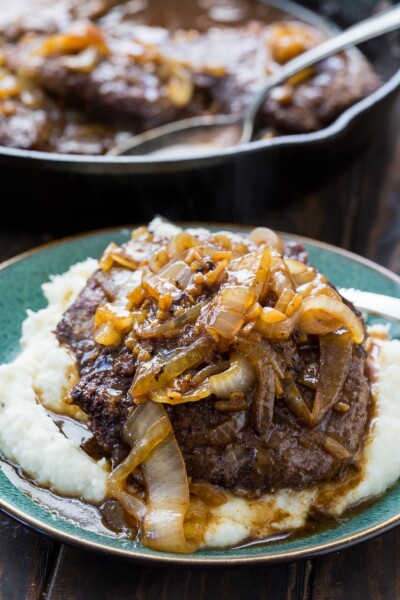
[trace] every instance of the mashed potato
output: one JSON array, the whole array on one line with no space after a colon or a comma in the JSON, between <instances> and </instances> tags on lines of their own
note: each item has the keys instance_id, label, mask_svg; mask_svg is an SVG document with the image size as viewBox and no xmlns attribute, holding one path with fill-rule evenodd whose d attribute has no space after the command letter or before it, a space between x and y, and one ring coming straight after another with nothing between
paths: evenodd
<instances>
[{"instance_id":1,"label":"mashed potato","mask_svg":"<svg viewBox=\"0 0 400 600\"><path fill-rule=\"evenodd\" d=\"M97 261L89 259L74 266L64 275L55 277L42 288L49 303L48 307L37 312L28 311L28 316L23 325L22 352L11 365L0 365L0 451L40 485L49 487L63 494L80 497L90 501L99 501L104 497L107 468L105 461L95 462L75 443L65 437L47 413L46 408L59 412L70 412L70 406L63 401L67 388L72 384L71 378L74 368L74 360L67 350L61 348L52 332L67 306L74 301L90 275L97 268Z\"/></svg>"},{"instance_id":2,"label":"mashed potato","mask_svg":"<svg viewBox=\"0 0 400 600\"><path fill-rule=\"evenodd\" d=\"M105 496L108 467L105 460L96 462L60 431L46 410L71 414L71 406L64 401L66 391L74 384L74 360L67 350L59 346L53 331L66 308L73 302L91 274L97 267L97 261L89 259L70 268L65 274L54 277L42 287L49 306L37 312L28 311L21 340L22 351L12 364L0 366L0 451L41 486L48 487L64 495L80 497L89 502L100 502ZM373 389L376 414L366 438L363 451L359 458L360 474L353 482L328 483L300 491L285 489L253 501L232 497L223 505L212 509L212 515L205 536L204 545L210 547L225 547L235 545L249 538L259 539L303 527L311 510L317 508L333 516L341 515L347 508L381 493L400 477L400 458L397 441L400 428L400 341L386 341L381 344L377 367L377 377Z\"/></svg>"}]
</instances>

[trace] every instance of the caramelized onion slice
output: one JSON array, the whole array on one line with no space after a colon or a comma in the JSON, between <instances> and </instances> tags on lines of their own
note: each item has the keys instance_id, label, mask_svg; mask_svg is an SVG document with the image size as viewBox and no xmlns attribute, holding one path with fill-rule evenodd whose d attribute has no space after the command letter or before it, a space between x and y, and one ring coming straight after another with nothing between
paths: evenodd
<instances>
[{"instance_id":1,"label":"caramelized onion slice","mask_svg":"<svg viewBox=\"0 0 400 600\"><path fill-rule=\"evenodd\" d=\"M136 328L136 334L142 338L150 338L166 336L171 338L172 334L178 335L182 327L187 324L194 323L200 315L202 309L206 304L206 302L201 302L189 308L178 316L156 326L151 328Z\"/></svg>"},{"instance_id":2,"label":"caramelized onion slice","mask_svg":"<svg viewBox=\"0 0 400 600\"><path fill-rule=\"evenodd\" d=\"M255 251L247 254L230 262L227 269L228 279L228 283L232 285L239 285L251 290L254 294L257 301L263 289L268 276L271 263L271 251L268 246L260 250Z\"/></svg>"},{"instance_id":3,"label":"caramelized onion slice","mask_svg":"<svg viewBox=\"0 0 400 600\"><path fill-rule=\"evenodd\" d=\"M257 433L266 437L272 422L275 398L275 383L273 363L277 364L276 357L271 346L266 340L262 339L256 344L251 338L241 338L235 345L236 349L244 356L254 369L257 381L257 388L254 400L254 427ZM280 369L280 375L284 375Z\"/></svg>"},{"instance_id":4,"label":"caramelized onion slice","mask_svg":"<svg viewBox=\"0 0 400 600\"><path fill-rule=\"evenodd\" d=\"M262 373L259 386L259 393L255 396L254 403L254 421L255 431L261 436L267 435L273 418L273 410L275 399L275 378L273 370L271 366L267 365Z\"/></svg>"},{"instance_id":5,"label":"caramelized onion slice","mask_svg":"<svg viewBox=\"0 0 400 600\"><path fill-rule=\"evenodd\" d=\"M147 513L144 520L144 536L143 541L145 545L155 550L184 553L191 553L197 550L199 540L193 541L186 539L184 529L184 518L189 506L190 499L185 465L174 435L172 433L151 452L143 466L143 472L146 488L148 501L147 506Z\"/></svg>"},{"instance_id":6,"label":"caramelized onion slice","mask_svg":"<svg viewBox=\"0 0 400 600\"><path fill-rule=\"evenodd\" d=\"M62 65L70 71L80 73L91 73L95 68L101 60L102 56L96 46L90 46L77 54L68 55L60 61Z\"/></svg>"},{"instance_id":7,"label":"caramelized onion slice","mask_svg":"<svg viewBox=\"0 0 400 600\"><path fill-rule=\"evenodd\" d=\"M190 269L186 263L182 260L178 260L174 259L168 263L158 272L158 276L163 279L170 281L182 289L185 289L188 284L191 277L192 273Z\"/></svg>"},{"instance_id":8,"label":"caramelized onion slice","mask_svg":"<svg viewBox=\"0 0 400 600\"><path fill-rule=\"evenodd\" d=\"M146 504L139 498L132 494L127 492L121 487L109 485L108 495L118 501L126 512L133 516L138 522L142 522L146 514L147 510Z\"/></svg>"},{"instance_id":9,"label":"caramelized onion slice","mask_svg":"<svg viewBox=\"0 0 400 600\"><path fill-rule=\"evenodd\" d=\"M268 278L271 256L270 248L266 248L252 252L231 261L226 269L227 279L214 298L208 305L201 318L201 323L217 342L219 336L230 341L240 330L244 324L247 311L257 301L261 294Z\"/></svg>"},{"instance_id":10,"label":"caramelized onion slice","mask_svg":"<svg viewBox=\"0 0 400 600\"><path fill-rule=\"evenodd\" d=\"M94 334L94 341L97 343L108 347L120 345L122 341L122 336L121 332L116 329L111 323L104 323L96 327Z\"/></svg>"},{"instance_id":11,"label":"caramelized onion slice","mask_svg":"<svg viewBox=\"0 0 400 600\"><path fill-rule=\"evenodd\" d=\"M285 290L293 289L295 288L292 276L286 264L281 255L277 252L273 250L271 258L271 264L270 281L269 286L272 291L276 293L279 298Z\"/></svg>"},{"instance_id":12,"label":"caramelized onion slice","mask_svg":"<svg viewBox=\"0 0 400 600\"><path fill-rule=\"evenodd\" d=\"M232 339L240 330L244 323L246 313L249 308L254 302L255 297L251 289L239 286L228 286L221 289L213 300L209 303L202 316L202 321L207 331L214 337L220 336L228 340Z\"/></svg>"},{"instance_id":13,"label":"caramelized onion slice","mask_svg":"<svg viewBox=\"0 0 400 600\"><path fill-rule=\"evenodd\" d=\"M327 324L331 324L332 327L331 332L338 328L337 323L349 330L352 336L354 343L361 344L364 339L364 329L361 321L351 309L340 300L336 299L322 293L321 295L313 296L306 298L303 303L303 310L298 323L299 329L305 333L312 334L319 334L326 333Z\"/></svg>"},{"instance_id":14,"label":"caramelized onion slice","mask_svg":"<svg viewBox=\"0 0 400 600\"><path fill-rule=\"evenodd\" d=\"M273 308L264 307L261 312L260 317L255 326L256 331L259 331L265 338L277 340L280 339L288 339L295 327L301 314L301 307L294 312L289 318L283 313Z\"/></svg>"},{"instance_id":15,"label":"caramelized onion slice","mask_svg":"<svg viewBox=\"0 0 400 600\"><path fill-rule=\"evenodd\" d=\"M18 95L22 92L22 88L20 83L16 77L10 73L4 73L0 69L0 101L8 99Z\"/></svg>"},{"instance_id":16,"label":"caramelized onion slice","mask_svg":"<svg viewBox=\"0 0 400 600\"><path fill-rule=\"evenodd\" d=\"M250 240L259 245L266 245L271 246L275 248L283 255L284 249L284 243L282 239L272 230L268 228L262 227L257 227L251 231L249 235Z\"/></svg>"},{"instance_id":17,"label":"caramelized onion slice","mask_svg":"<svg viewBox=\"0 0 400 600\"><path fill-rule=\"evenodd\" d=\"M84 23L83 22L67 33L49 35L44 40L34 51L34 55L47 57L54 55L75 54L92 46L97 48L101 53L106 55L108 52L103 33L100 29L90 22Z\"/></svg>"},{"instance_id":18,"label":"caramelized onion slice","mask_svg":"<svg viewBox=\"0 0 400 600\"><path fill-rule=\"evenodd\" d=\"M227 419L208 429L206 436L206 440L213 446L224 448L236 439L241 430L245 427L247 419L245 411L240 411L233 414Z\"/></svg>"},{"instance_id":19,"label":"caramelized onion slice","mask_svg":"<svg viewBox=\"0 0 400 600\"><path fill-rule=\"evenodd\" d=\"M291 412L301 420L304 424L309 425L313 424L311 412L306 404L302 395L293 378L283 379L282 383L285 395L284 398L287 406Z\"/></svg>"},{"instance_id":20,"label":"caramelized onion slice","mask_svg":"<svg viewBox=\"0 0 400 600\"><path fill-rule=\"evenodd\" d=\"M240 330L243 325L247 311L259 298L268 277L271 255L269 248L264 248L232 260L226 270L228 276L227 281L220 289L203 314L202 323L207 331L218 341L218 336L230 341Z\"/></svg>"},{"instance_id":21,"label":"caramelized onion slice","mask_svg":"<svg viewBox=\"0 0 400 600\"><path fill-rule=\"evenodd\" d=\"M170 258L175 258L180 255L184 252L195 246L199 246L201 242L196 238L186 231L181 231L174 236L167 244L167 250Z\"/></svg>"},{"instance_id":22,"label":"caramelized onion slice","mask_svg":"<svg viewBox=\"0 0 400 600\"><path fill-rule=\"evenodd\" d=\"M308 271L311 275L309 280L313 279L315 275L315 271L311 267L300 261L289 257L284 257L284 261L290 272L292 276L297 277L295 276L301 275Z\"/></svg>"},{"instance_id":23,"label":"caramelized onion slice","mask_svg":"<svg viewBox=\"0 0 400 600\"><path fill-rule=\"evenodd\" d=\"M338 460L347 460L351 457L350 453L345 446L333 437L328 435L324 435L322 439L321 444L325 451Z\"/></svg>"},{"instance_id":24,"label":"caramelized onion slice","mask_svg":"<svg viewBox=\"0 0 400 600\"><path fill-rule=\"evenodd\" d=\"M228 498L226 492L219 488L213 485L206 481L198 481L190 483L190 492L196 495L204 501L211 506L219 506L227 502Z\"/></svg>"},{"instance_id":25,"label":"caramelized onion slice","mask_svg":"<svg viewBox=\"0 0 400 600\"><path fill-rule=\"evenodd\" d=\"M255 374L252 366L239 352L232 352L231 359L231 366L225 371L210 377L210 385L212 392L219 398L228 399L233 392L250 390L255 382Z\"/></svg>"},{"instance_id":26,"label":"caramelized onion slice","mask_svg":"<svg viewBox=\"0 0 400 600\"><path fill-rule=\"evenodd\" d=\"M229 368L230 364L229 360L222 360L222 361L214 363L207 365L195 374L192 378L190 382L191 386L197 386L202 383L208 378L214 375L221 373Z\"/></svg>"},{"instance_id":27,"label":"caramelized onion slice","mask_svg":"<svg viewBox=\"0 0 400 600\"><path fill-rule=\"evenodd\" d=\"M186 393L181 394L167 388L163 388L151 391L149 394L150 398L153 402L174 405L190 402L195 402L210 396L213 393L208 378L204 382L194 389Z\"/></svg>"},{"instance_id":28,"label":"caramelized onion slice","mask_svg":"<svg viewBox=\"0 0 400 600\"><path fill-rule=\"evenodd\" d=\"M352 355L352 343L351 334L347 331L342 331L326 335L320 337L320 348L319 371L318 381L316 391L312 412L312 420L314 424L319 424L326 413L337 401L341 393L350 366Z\"/></svg>"},{"instance_id":29,"label":"caramelized onion slice","mask_svg":"<svg viewBox=\"0 0 400 600\"><path fill-rule=\"evenodd\" d=\"M212 340L208 335L204 335L194 341L190 346L178 349L165 355L157 356L146 362L141 363L136 372L132 385L130 389L130 393L133 397L145 395L151 390L162 388L186 370L197 366L203 362L211 353L215 345Z\"/></svg>"},{"instance_id":30,"label":"caramelized onion slice","mask_svg":"<svg viewBox=\"0 0 400 600\"><path fill-rule=\"evenodd\" d=\"M128 418L124 427L124 436L126 440L132 447L131 451L124 461L110 473L107 483L108 495L120 501L123 507L138 520L143 519L146 509L145 504L138 498L126 492L126 479L134 472L138 465L143 463L147 458L150 452L173 430L163 407L152 402L148 402L137 407Z\"/></svg>"},{"instance_id":31,"label":"caramelized onion slice","mask_svg":"<svg viewBox=\"0 0 400 600\"><path fill-rule=\"evenodd\" d=\"M231 358L231 365L225 371L207 377L194 388L184 393L180 393L175 390L165 387L149 391L149 397L154 402L175 405L190 402L195 402L214 394L219 398L228 399L233 392L247 391L255 384L255 376L254 371L250 363L242 356L238 352L233 352ZM213 364L203 370L209 369L211 373Z\"/></svg>"},{"instance_id":32,"label":"caramelized onion slice","mask_svg":"<svg viewBox=\"0 0 400 600\"><path fill-rule=\"evenodd\" d=\"M98 306L94 319L94 326L97 327L104 323L110 323L117 331L126 332L132 328L133 320L131 313L123 307L112 303L106 303Z\"/></svg>"},{"instance_id":33,"label":"caramelized onion slice","mask_svg":"<svg viewBox=\"0 0 400 600\"><path fill-rule=\"evenodd\" d=\"M189 506L189 489L185 465L170 423L163 406L150 401L135 409L128 419L124 427L124 437L132 447L130 454L109 476L108 485L108 494L119 500L124 508L139 521L143 522L144 537L143 542L146 546L158 550L187 553L196 551L203 535L196 527L196 542L188 541L185 536L184 527L184 518ZM126 479L141 463L146 491L146 503L126 491Z\"/></svg>"},{"instance_id":34,"label":"caramelized onion slice","mask_svg":"<svg viewBox=\"0 0 400 600\"><path fill-rule=\"evenodd\" d=\"M171 431L171 425L164 409L151 402L147 402L134 409L128 418L123 428L123 436L126 442L133 448L138 442L138 440L144 440L144 443L151 439L160 441Z\"/></svg>"},{"instance_id":35,"label":"caramelized onion slice","mask_svg":"<svg viewBox=\"0 0 400 600\"><path fill-rule=\"evenodd\" d=\"M192 544L198 547L204 538L204 532L210 516L208 505L199 497L193 494L190 498L190 502L189 507L185 515L184 524L184 532L186 539L189 539Z\"/></svg>"}]
</instances>

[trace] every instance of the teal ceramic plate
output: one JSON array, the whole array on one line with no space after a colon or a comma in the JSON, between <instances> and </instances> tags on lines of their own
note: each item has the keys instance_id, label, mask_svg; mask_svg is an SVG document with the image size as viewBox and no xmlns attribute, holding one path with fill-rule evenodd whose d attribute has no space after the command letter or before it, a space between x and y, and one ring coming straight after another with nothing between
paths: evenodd
<instances>
[{"instance_id":1,"label":"teal ceramic plate","mask_svg":"<svg viewBox=\"0 0 400 600\"><path fill-rule=\"evenodd\" d=\"M215 550L201 551L191 556L160 553L135 545L131 542L88 531L71 520L60 516L56 505L46 508L19 489L5 474L10 468L0 461L0 509L22 522L43 533L65 542L137 560L191 565L246 564L295 559L338 549L373 536L400 523L400 482L382 497L347 520L327 529L302 537L284 540L268 544L229 550ZM66 240L37 249L4 264L0 270L0 363L9 362L18 351L21 323L25 316L27 308L37 310L45 305L40 286L50 275L63 272L72 264L89 256L97 257L110 241L121 243L129 237L129 230L109 230ZM332 283L340 287L351 287L400 297L400 278L379 266L345 251L307 239L295 238L304 243L309 252L310 261L329 278ZM393 328L393 333L400 338L400 329Z\"/></svg>"}]
</instances>

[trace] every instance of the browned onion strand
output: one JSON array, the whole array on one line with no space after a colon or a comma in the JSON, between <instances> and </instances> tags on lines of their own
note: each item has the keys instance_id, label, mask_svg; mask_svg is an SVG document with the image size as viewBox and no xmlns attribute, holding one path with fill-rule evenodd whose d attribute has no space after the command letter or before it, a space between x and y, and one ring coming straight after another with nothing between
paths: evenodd
<instances>
[{"instance_id":1,"label":"browned onion strand","mask_svg":"<svg viewBox=\"0 0 400 600\"><path fill-rule=\"evenodd\" d=\"M311 296L305 299L303 305L303 310L298 323L299 328L306 333L311 334L316 334L327 333L327 324L332 323L332 331L341 327L346 327L352 335L354 343L359 344L363 342L365 334L363 325L355 313L345 304L341 300L325 294L320 294L315 296ZM318 326L320 322L322 329Z\"/></svg>"},{"instance_id":2,"label":"browned onion strand","mask_svg":"<svg viewBox=\"0 0 400 600\"><path fill-rule=\"evenodd\" d=\"M197 549L198 543L186 539L184 529L184 518L189 506L189 490L185 465L168 418L162 405L151 402L136 407L124 426L125 439L133 446L128 456L109 476L108 485L109 495L119 500L123 507L139 521L143 523L143 543L153 549L176 552L192 552ZM146 502L126 491L126 480L141 464L146 490Z\"/></svg>"},{"instance_id":3,"label":"browned onion strand","mask_svg":"<svg viewBox=\"0 0 400 600\"><path fill-rule=\"evenodd\" d=\"M226 447L226 445L233 441L246 425L247 420L245 411L241 411L233 414L226 420L219 423L207 431L207 441L213 445L221 448Z\"/></svg>"},{"instance_id":4,"label":"browned onion strand","mask_svg":"<svg viewBox=\"0 0 400 600\"><path fill-rule=\"evenodd\" d=\"M266 436L272 422L275 399L275 382L273 364L277 365L276 357L273 352L270 352L271 347L266 340L261 339L257 345L252 338L242 338L234 345L237 349L249 362L252 366L255 372L257 380L257 388L254 400L254 419L256 430L260 435ZM280 369L279 373L283 376L283 372Z\"/></svg>"},{"instance_id":5,"label":"browned onion strand","mask_svg":"<svg viewBox=\"0 0 400 600\"><path fill-rule=\"evenodd\" d=\"M263 370L261 375L261 379L259 386L261 393L257 393L254 400L254 413L255 429L262 438L268 434L272 422L275 397L275 379L273 370L271 366L267 365Z\"/></svg>"},{"instance_id":6,"label":"browned onion strand","mask_svg":"<svg viewBox=\"0 0 400 600\"><path fill-rule=\"evenodd\" d=\"M322 447L337 460L346 460L350 458L350 453L344 445L333 437L329 435L324 435L321 441Z\"/></svg>"},{"instance_id":7,"label":"browned onion strand","mask_svg":"<svg viewBox=\"0 0 400 600\"><path fill-rule=\"evenodd\" d=\"M150 402L134 408L132 412L126 421L123 428L123 436L126 442L134 447L138 440L144 440L147 438L161 439L167 435L170 431L171 426L168 417L163 409Z\"/></svg>"},{"instance_id":8,"label":"browned onion strand","mask_svg":"<svg viewBox=\"0 0 400 600\"><path fill-rule=\"evenodd\" d=\"M188 309L178 316L156 326L148 328L143 328L137 327L134 332L141 338L158 338L163 336L167 333L169 338L172 331L176 337L179 335L181 329L184 325L194 323L200 315L201 311L206 304L206 302L201 302Z\"/></svg>"},{"instance_id":9,"label":"browned onion strand","mask_svg":"<svg viewBox=\"0 0 400 600\"><path fill-rule=\"evenodd\" d=\"M238 286L226 286L219 291L217 295L208 305L203 313L201 321L203 326L210 335L218 342L219 336L227 340L231 340L241 329L245 321L245 316L248 309L254 302L254 294L248 289Z\"/></svg>"},{"instance_id":10,"label":"browned onion strand","mask_svg":"<svg viewBox=\"0 0 400 600\"><path fill-rule=\"evenodd\" d=\"M202 383L206 379L214 375L216 375L225 371L230 368L230 362L226 360L210 364L206 366L195 374L191 379L191 385L196 386Z\"/></svg>"},{"instance_id":11,"label":"browned onion strand","mask_svg":"<svg viewBox=\"0 0 400 600\"><path fill-rule=\"evenodd\" d=\"M230 341L241 329L245 321L246 312L258 299L263 290L269 273L270 259L270 251L268 247L263 250L252 252L230 262L226 270L227 274L227 281L223 284L213 300L203 312L202 323L205 328L214 338L220 336Z\"/></svg>"},{"instance_id":12,"label":"browned onion strand","mask_svg":"<svg viewBox=\"0 0 400 600\"><path fill-rule=\"evenodd\" d=\"M254 294L257 301L264 287L265 282L268 276L271 263L271 252L268 246L260 250L248 253L241 257L231 261L227 269L228 279L227 283L231 285L239 285L251 290Z\"/></svg>"},{"instance_id":13,"label":"browned onion strand","mask_svg":"<svg viewBox=\"0 0 400 600\"><path fill-rule=\"evenodd\" d=\"M248 406L245 395L241 397L234 397L227 400L217 400L214 405L216 409L221 413L229 413L233 412L244 411L248 409Z\"/></svg>"},{"instance_id":14,"label":"browned onion strand","mask_svg":"<svg viewBox=\"0 0 400 600\"><path fill-rule=\"evenodd\" d=\"M287 378L282 381L283 388L285 393L284 399L287 405L291 412L295 415L306 425L312 425L312 417L311 412L306 403L298 387L292 378Z\"/></svg>"},{"instance_id":15,"label":"browned onion strand","mask_svg":"<svg viewBox=\"0 0 400 600\"><path fill-rule=\"evenodd\" d=\"M319 373L315 397L312 412L312 419L314 424L319 423L323 418L327 412L336 402L340 395L350 367L353 346L350 332L344 330L342 331L326 335L320 337L320 350Z\"/></svg>"},{"instance_id":16,"label":"browned onion strand","mask_svg":"<svg viewBox=\"0 0 400 600\"><path fill-rule=\"evenodd\" d=\"M38 56L51 56L55 54L65 55L78 53L91 47L97 48L102 54L107 55L109 51L105 42L104 34L101 29L92 23L88 22L86 23L82 22L79 27L65 33L57 33L47 36L39 46L33 51L33 55Z\"/></svg>"},{"instance_id":17,"label":"browned onion strand","mask_svg":"<svg viewBox=\"0 0 400 600\"><path fill-rule=\"evenodd\" d=\"M125 511L135 518L138 523L142 522L147 512L147 508L146 503L136 496L131 493L126 491L120 486L113 485L109 484L108 489L108 496L113 498L121 504Z\"/></svg>"},{"instance_id":18,"label":"browned onion strand","mask_svg":"<svg viewBox=\"0 0 400 600\"><path fill-rule=\"evenodd\" d=\"M190 498L189 506L184 518L184 523L183 528L185 537L193 547L198 548L204 540L204 535L210 516L210 512L209 508L212 504L193 494Z\"/></svg>"},{"instance_id":19,"label":"browned onion strand","mask_svg":"<svg viewBox=\"0 0 400 600\"><path fill-rule=\"evenodd\" d=\"M197 550L198 544L186 539L184 529L184 518L189 506L190 498L185 465L174 435L170 433L166 439L155 448L143 465L143 473L145 481L148 501L147 506L147 513L144 520L144 543L149 547L155 550L168 551L183 553L191 553Z\"/></svg>"},{"instance_id":20,"label":"browned onion strand","mask_svg":"<svg viewBox=\"0 0 400 600\"><path fill-rule=\"evenodd\" d=\"M146 460L149 454L172 430L169 420L162 406L149 402L136 408L125 423L124 432L127 441L131 444L132 448L127 458L112 471L108 478L107 486L109 495L119 500L126 510L139 520L143 518L146 511L145 505L141 500L126 492L126 481L136 468Z\"/></svg>"},{"instance_id":21,"label":"browned onion strand","mask_svg":"<svg viewBox=\"0 0 400 600\"><path fill-rule=\"evenodd\" d=\"M148 403L138 406L127 422L129 427L132 417L138 422L143 422L143 426L136 428L136 434L127 438L132 441L132 449L126 459L113 470L109 477L109 481L110 485L117 484L119 485L124 484L129 475L133 473L137 466L143 462L151 451L171 430L171 426L163 408L148 402ZM152 417L147 418L150 412Z\"/></svg>"},{"instance_id":22,"label":"browned onion strand","mask_svg":"<svg viewBox=\"0 0 400 600\"><path fill-rule=\"evenodd\" d=\"M157 356L150 360L139 365L130 389L130 393L133 397L145 394L152 390L160 388L167 384L176 377L188 369L195 367L205 361L208 356L212 353L214 346L212 339L208 335L204 335L185 348L180 348L170 353L165 357L161 357Z\"/></svg>"},{"instance_id":23,"label":"browned onion strand","mask_svg":"<svg viewBox=\"0 0 400 600\"><path fill-rule=\"evenodd\" d=\"M191 493L195 494L203 500L210 506L219 506L227 502L228 498L227 493L220 488L213 485L206 481L197 481L190 483L189 488Z\"/></svg>"},{"instance_id":24,"label":"browned onion strand","mask_svg":"<svg viewBox=\"0 0 400 600\"><path fill-rule=\"evenodd\" d=\"M164 388L153 390L149 392L149 396L152 401L158 403L163 403L172 405L176 405L191 402L196 402L210 396L213 392L208 378L195 388L183 394L172 389Z\"/></svg>"},{"instance_id":25,"label":"browned onion strand","mask_svg":"<svg viewBox=\"0 0 400 600\"><path fill-rule=\"evenodd\" d=\"M275 340L288 339L294 330L300 317L301 311L300 309L296 311L289 317L276 309L266 309L264 308L254 328L261 333L266 338Z\"/></svg>"},{"instance_id":26,"label":"browned onion strand","mask_svg":"<svg viewBox=\"0 0 400 600\"><path fill-rule=\"evenodd\" d=\"M210 385L212 392L219 398L226 399L230 397L233 392L245 392L252 388L255 381L254 371L251 365L240 353L232 352L231 355L231 363L229 368L221 373L212 375L210 378Z\"/></svg>"}]
</instances>

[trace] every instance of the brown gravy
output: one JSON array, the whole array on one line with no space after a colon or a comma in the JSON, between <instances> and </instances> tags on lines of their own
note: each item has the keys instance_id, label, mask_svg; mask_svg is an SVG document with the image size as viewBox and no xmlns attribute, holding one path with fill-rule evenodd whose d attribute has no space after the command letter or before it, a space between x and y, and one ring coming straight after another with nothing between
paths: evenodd
<instances>
[{"instance_id":1,"label":"brown gravy","mask_svg":"<svg viewBox=\"0 0 400 600\"><path fill-rule=\"evenodd\" d=\"M233 27L241 26L252 20L257 20L270 23L290 17L288 13L255 0L188 0L184 2L159 0L136 0L116 7L107 15L99 20L102 27L111 27L116 23L138 23L152 27L161 27L171 31L182 29L194 29L198 31L204 31L214 26L222 27L226 26Z\"/></svg>"}]
</instances>

